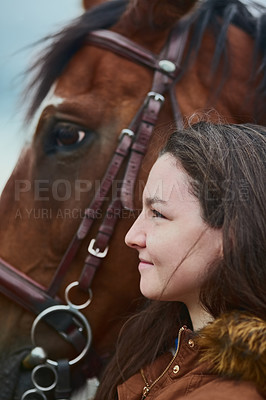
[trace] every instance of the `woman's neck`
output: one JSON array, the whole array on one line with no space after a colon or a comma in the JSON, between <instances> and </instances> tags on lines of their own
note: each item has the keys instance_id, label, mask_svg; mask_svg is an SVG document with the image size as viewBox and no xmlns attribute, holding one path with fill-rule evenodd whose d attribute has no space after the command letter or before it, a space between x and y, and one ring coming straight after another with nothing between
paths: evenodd
<instances>
[{"instance_id":1,"label":"woman's neck","mask_svg":"<svg viewBox=\"0 0 266 400\"><path fill-rule=\"evenodd\" d=\"M189 312L193 327L193 331L197 331L205 326L210 322L214 319L213 318L210 313L203 309L202 305L198 303L196 304L190 305L190 307L187 307Z\"/></svg>"}]
</instances>

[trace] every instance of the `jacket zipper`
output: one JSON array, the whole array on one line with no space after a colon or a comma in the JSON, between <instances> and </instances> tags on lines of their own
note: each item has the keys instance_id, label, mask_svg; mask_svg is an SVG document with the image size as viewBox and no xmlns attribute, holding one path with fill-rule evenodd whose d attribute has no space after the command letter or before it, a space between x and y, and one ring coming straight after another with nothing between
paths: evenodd
<instances>
[{"instance_id":1,"label":"jacket zipper","mask_svg":"<svg viewBox=\"0 0 266 400\"><path fill-rule=\"evenodd\" d=\"M149 384L144 374L144 372L142 368L140 371L141 375L144 381L145 385L143 388L143 391L141 399L142 400L146 399L151 390L155 385L167 372L171 366L175 359L179 351L180 345L180 340L182 332L186 329L183 327L182 326L179 330L178 337L178 343L177 348L174 355L172 359L165 369L160 375L159 377L152 382L152 384Z\"/></svg>"}]
</instances>

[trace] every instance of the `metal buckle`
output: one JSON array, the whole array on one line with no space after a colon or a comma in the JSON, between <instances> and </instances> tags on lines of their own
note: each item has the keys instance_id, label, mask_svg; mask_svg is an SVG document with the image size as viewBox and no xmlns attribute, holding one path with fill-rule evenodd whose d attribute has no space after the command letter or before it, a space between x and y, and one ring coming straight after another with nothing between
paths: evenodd
<instances>
[{"instance_id":1,"label":"metal buckle","mask_svg":"<svg viewBox=\"0 0 266 400\"><path fill-rule=\"evenodd\" d=\"M104 258L107 254L109 248L108 245L102 253L99 248L95 249L93 247L95 243L96 240L95 239L91 239L91 241L88 247L88 252L92 255L99 258Z\"/></svg>"},{"instance_id":2,"label":"metal buckle","mask_svg":"<svg viewBox=\"0 0 266 400\"><path fill-rule=\"evenodd\" d=\"M146 95L149 97L153 97L155 101L161 101L163 103L165 101L165 97L162 95L156 92L150 91L152 92L150 92Z\"/></svg>"},{"instance_id":3,"label":"metal buckle","mask_svg":"<svg viewBox=\"0 0 266 400\"><path fill-rule=\"evenodd\" d=\"M127 128L126 129L122 129L122 130L119 136L118 140L121 141L124 136L126 135L133 138L135 135L135 133L131 130Z\"/></svg>"}]
</instances>

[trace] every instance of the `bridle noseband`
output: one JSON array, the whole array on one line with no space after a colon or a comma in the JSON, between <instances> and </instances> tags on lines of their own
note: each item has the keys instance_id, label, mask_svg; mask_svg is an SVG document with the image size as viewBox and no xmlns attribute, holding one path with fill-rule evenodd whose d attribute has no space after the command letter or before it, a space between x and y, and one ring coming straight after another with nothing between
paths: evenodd
<instances>
[{"instance_id":1,"label":"bridle noseband","mask_svg":"<svg viewBox=\"0 0 266 400\"><path fill-rule=\"evenodd\" d=\"M133 194L136 181L143 158L147 151L150 140L162 106L164 102L164 94L169 93L175 122L178 127L182 127L182 117L177 102L175 92L175 85L181 70L180 66L188 31L183 31L178 24L171 32L168 39L159 56L149 51L117 33L106 30L94 31L89 34L86 43L107 50L152 69L154 73L151 89L147 95L137 113L127 128L123 129L119 138L119 142L99 188L88 208L79 226L60 263L49 287L45 288L0 258L0 292L23 307L37 315L32 327L31 336L34 349L24 362L27 367L33 368L32 377L34 388L25 392L22 400L29 400L34 392L39 399L46 399L45 391L55 390L55 399L68 399L71 392L70 367L85 358L87 364L94 363L93 369L87 373L91 376L98 375L101 367L100 357L96 357L91 346L92 335L89 323L80 310L89 304L92 298L91 285L96 272L108 252L109 243L123 207L133 211ZM88 248L88 254L78 281L71 283L66 289L65 295L67 305L62 304L61 300L56 296L71 263L101 210L105 199L122 165L128 157L128 161L121 189L109 205L96 237L90 240ZM73 345L79 355L72 360L52 360L47 358L44 351L38 355L35 333L37 325L42 319L55 329L63 338ZM78 286L82 291L89 293L88 301L82 305L73 304L70 300L69 292L74 286ZM43 387L38 381L38 377L44 367L54 376L47 387Z\"/></svg>"}]
</instances>

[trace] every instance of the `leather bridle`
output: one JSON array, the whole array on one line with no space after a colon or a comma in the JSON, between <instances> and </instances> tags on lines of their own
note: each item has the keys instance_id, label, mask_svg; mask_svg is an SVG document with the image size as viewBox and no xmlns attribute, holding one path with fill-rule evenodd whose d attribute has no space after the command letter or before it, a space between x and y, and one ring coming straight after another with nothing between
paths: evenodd
<instances>
[{"instance_id":1,"label":"leather bridle","mask_svg":"<svg viewBox=\"0 0 266 400\"><path fill-rule=\"evenodd\" d=\"M95 356L91 346L91 330L88 322L80 310L89 305L92 296L91 285L96 272L101 262L107 255L109 243L123 207L133 211L133 194L135 184L142 160L146 152L164 100L164 94L169 93L174 119L178 127L182 128L182 117L177 102L175 92L175 85L181 71L181 61L187 37L187 31L182 30L180 23L173 28L160 54L156 55L119 34L106 30L93 31L88 35L86 43L110 51L153 70L154 74L151 89L137 113L127 128L122 130L117 147L98 190L85 213L83 218L57 269L50 286L45 288L0 258L0 292L27 310L37 315L33 325L31 333L34 349L23 364L29 368L33 368L32 377L34 387L23 394L23 400L30 399L33 392L39 399L46 399L45 391L54 391L56 399L68 399L71 393L70 374L70 367L84 358L91 368L85 373L89 376L98 375L101 368L100 358ZM78 281L71 283L66 289L66 306L57 296L58 291L73 260L81 245L87 236L101 209L105 199L115 179L126 159L128 160L121 189L116 198L111 200L96 237L90 240L88 248L88 254ZM43 319L51 326L66 340L73 345L79 355L72 360L50 360L35 343L35 332L37 324ZM82 305L75 305L70 300L69 293L73 286L77 286L83 291L90 294L88 301ZM50 369L54 377L48 387L43 387L38 380L43 368Z\"/></svg>"}]
</instances>

